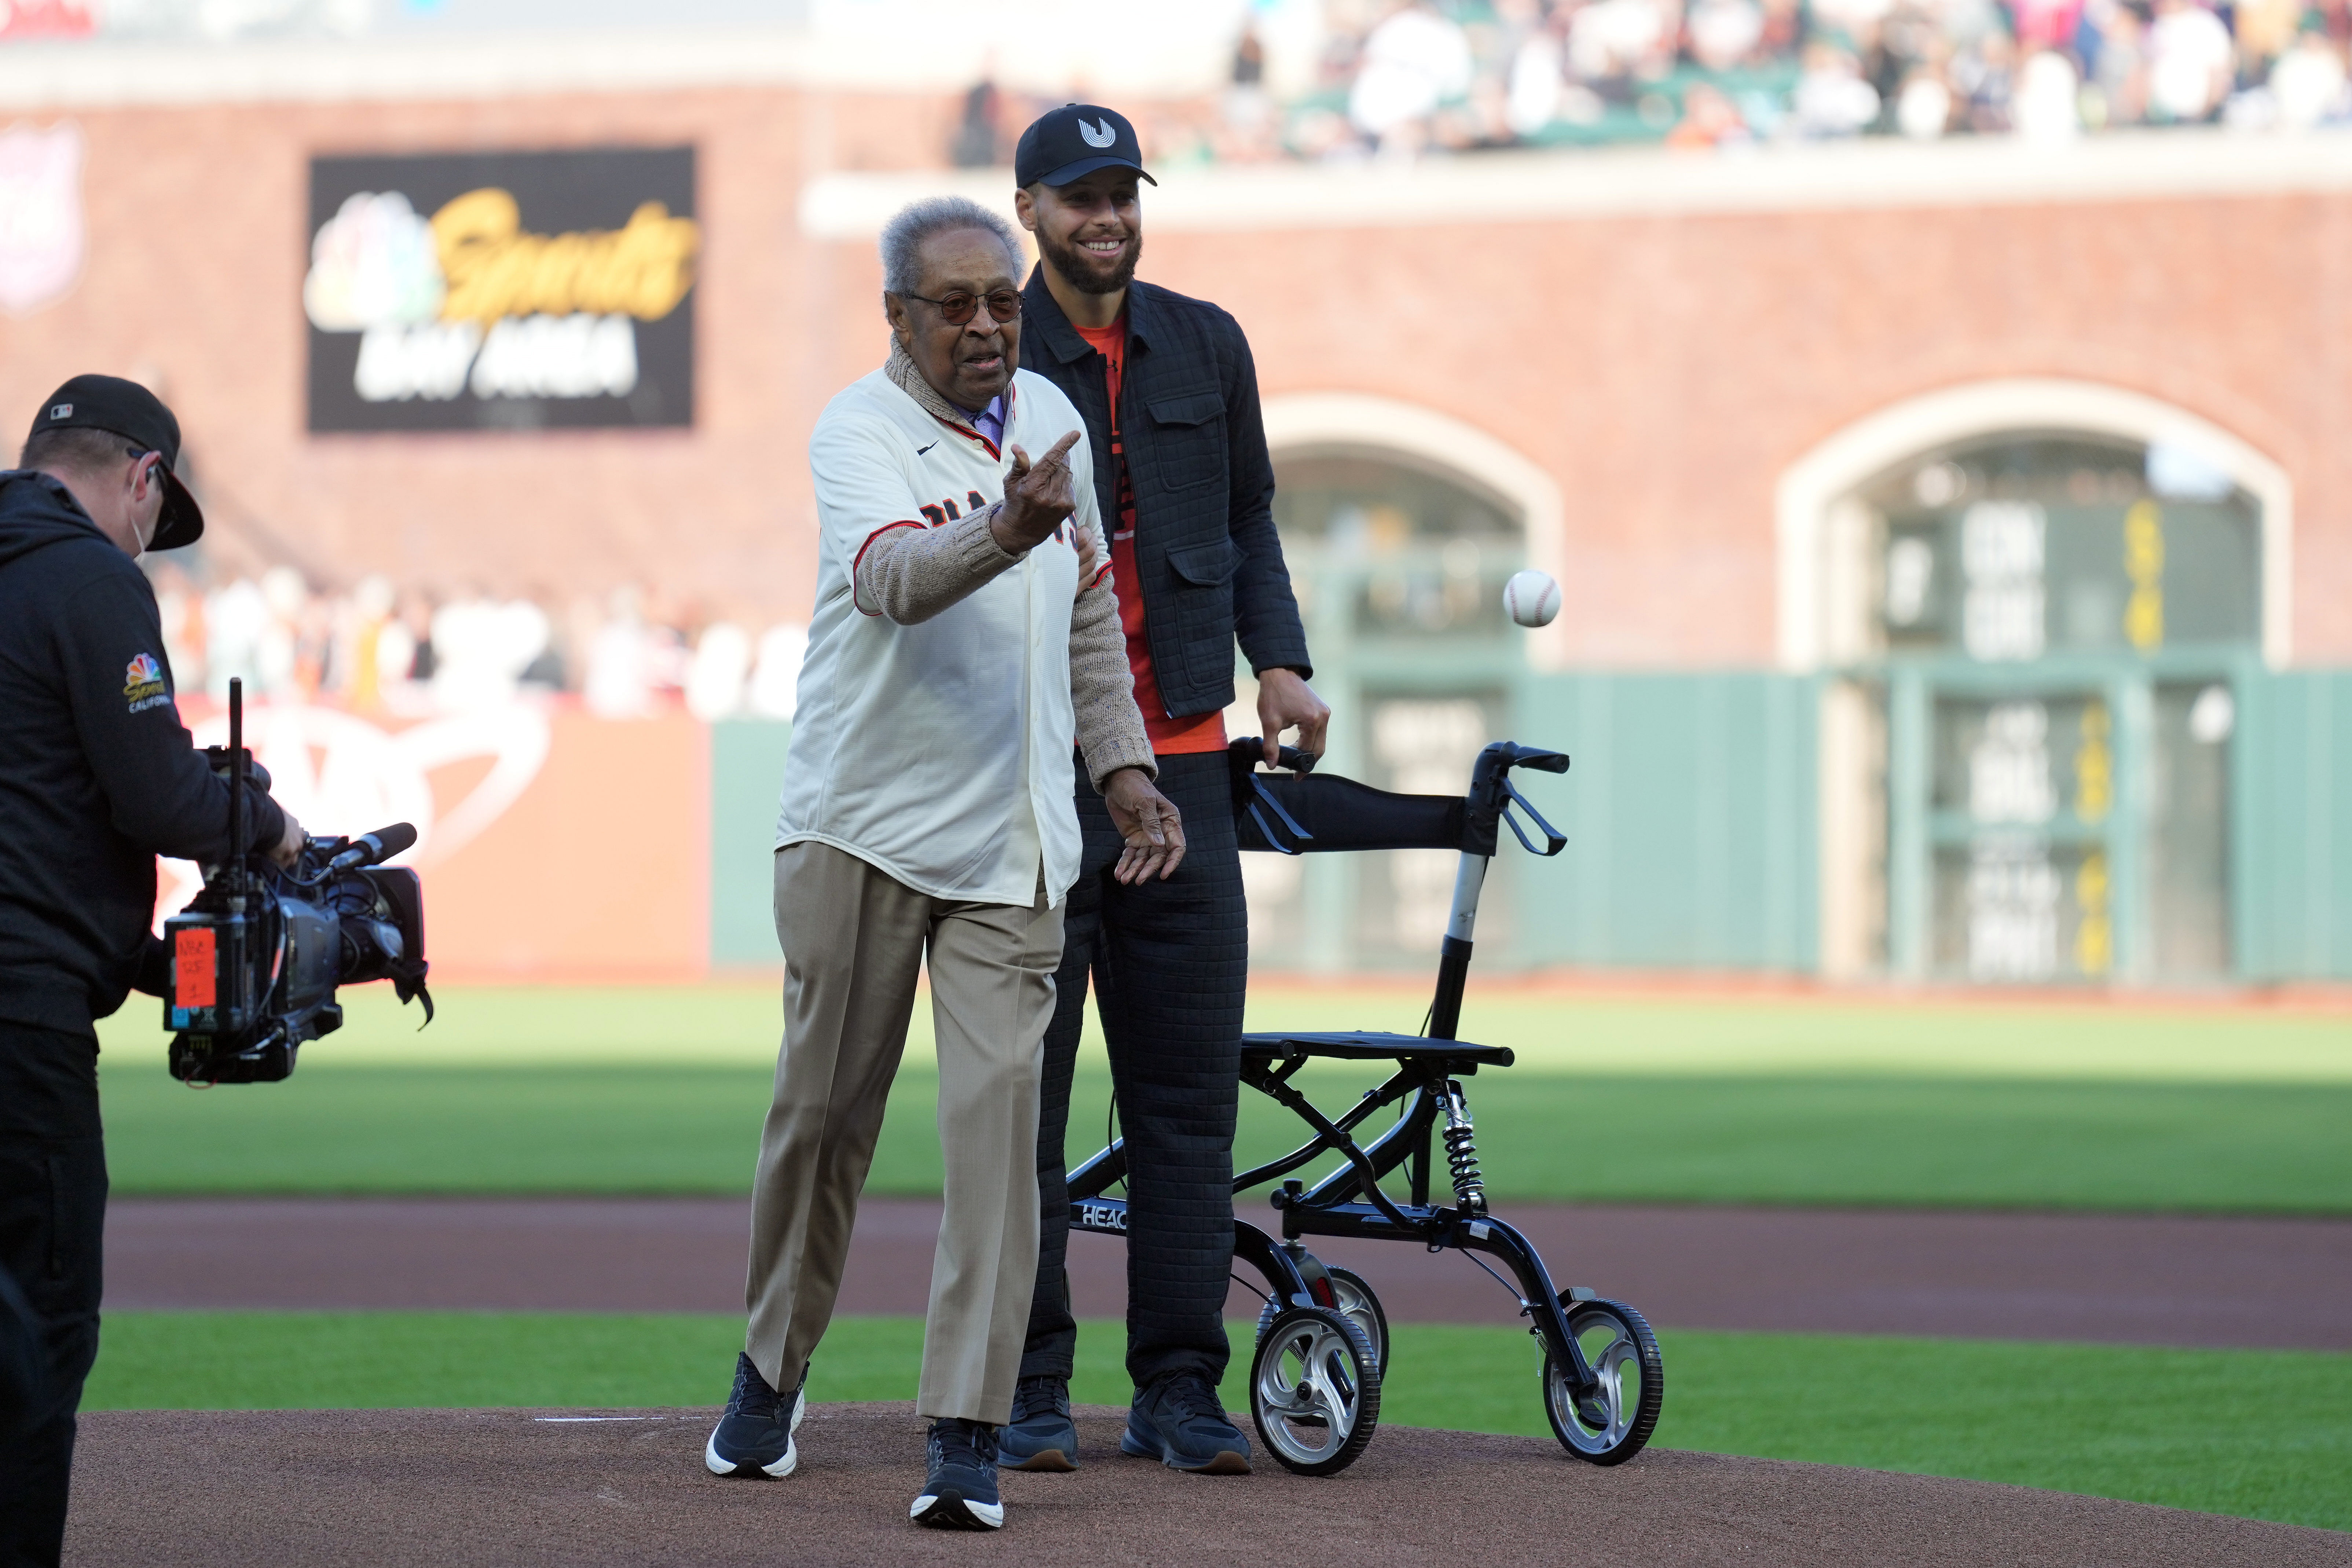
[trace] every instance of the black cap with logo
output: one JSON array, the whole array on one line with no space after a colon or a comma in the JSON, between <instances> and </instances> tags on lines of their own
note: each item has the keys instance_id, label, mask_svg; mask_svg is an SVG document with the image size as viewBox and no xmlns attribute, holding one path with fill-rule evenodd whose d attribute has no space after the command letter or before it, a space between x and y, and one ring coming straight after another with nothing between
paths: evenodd
<instances>
[{"instance_id":1,"label":"black cap with logo","mask_svg":"<svg viewBox=\"0 0 2352 1568\"><path fill-rule=\"evenodd\" d=\"M1016 184L1024 188L1040 183L1058 187L1104 167L1123 166L1133 170L1145 180L1157 184L1141 164L1139 143L1130 122L1118 112L1097 105L1071 103L1043 115L1024 131L1017 144L1014 164Z\"/></svg>"},{"instance_id":2,"label":"black cap with logo","mask_svg":"<svg viewBox=\"0 0 2352 1568\"><path fill-rule=\"evenodd\" d=\"M143 453L151 450L161 454L166 492L155 535L148 548L167 551L192 543L201 536L205 523L197 503L174 472L180 453L180 427L171 411L149 389L125 378L86 374L67 381L46 400L33 423L32 435L65 428L91 428L119 436Z\"/></svg>"}]
</instances>

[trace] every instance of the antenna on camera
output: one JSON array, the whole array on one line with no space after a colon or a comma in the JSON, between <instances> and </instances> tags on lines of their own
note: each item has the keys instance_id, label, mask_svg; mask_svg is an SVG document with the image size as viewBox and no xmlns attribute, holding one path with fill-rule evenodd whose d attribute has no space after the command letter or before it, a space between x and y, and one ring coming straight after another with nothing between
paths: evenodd
<instances>
[{"instance_id":1,"label":"antenna on camera","mask_svg":"<svg viewBox=\"0 0 2352 1568\"><path fill-rule=\"evenodd\" d=\"M242 743L242 679L231 678L228 689L229 720L229 863L231 873L228 889L232 912L242 913L247 907L246 822L244 801L247 780L247 755Z\"/></svg>"}]
</instances>

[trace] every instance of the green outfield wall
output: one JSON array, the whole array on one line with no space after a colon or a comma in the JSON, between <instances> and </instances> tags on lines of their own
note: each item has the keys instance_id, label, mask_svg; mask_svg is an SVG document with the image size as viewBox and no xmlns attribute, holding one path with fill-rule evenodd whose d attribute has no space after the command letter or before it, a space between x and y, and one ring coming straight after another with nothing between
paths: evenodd
<instances>
[{"instance_id":1,"label":"green outfield wall","mask_svg":"<svg viewBox=\"0 0 2352 1568\"><path fill-rule=\"evenodd\" d=\"M2261 674L2245 683L2240 705L2242 741L2234 765L2232 897L2236 920L2235 956L2239 973L2247 980L2352 979L2352 670Z\"/></svg>"},{"instance_id":2,"label":"green outfield wall","mask_svg":"<svg viewBox=\"0 0 2352 1568\"><path fill-rule=\"evenodd\" d=\"M1565 779L1525 786L1570 842L1556 864L1520 868L1514 959L1519 963L1809 972L1818 966L1817 682L1762 672L1692 674L1577 674L1529 678L1519 696L1522 738L1570 752L1574 763Z\"/></svg>"},{"instance_id":3,"label":"green outfield wall","mask_svg":"<svg viewBox=\"0 0 2352 1568\"><path fill-rule=\"evenodd\" d=\"M1505 969L1550 966L1809 973L1822 969L1821 735L1824 683L1815 677L1736 671L1526 673L1507 691L1509 736L1571 753L1570 774L1528 778L1522 787L1569 838L1561 857L1538 864L1506 836L1506 868L1493 884L1507 905L1482 933L1481 960ZM2230 917L2234 974L2245 983L2352 979L2352 670L2270 672L2248 668L2231 679L2239 710L2230 763ZM789 724L748 721L710 727L710 961L717 967L767 966L778 962L770 912L770 853ZM1326 948L1346 968L1365 960L1350 948Z\"/></svg>"},{"instance_id":4,"label":"green outfield wall","mask_svg":"<svg viewBox=\"0 0 2352 1568\"><path fill-rule=\"evenodd\" d=\"M783 764L791 732L790 723L762 721L722 721L711 726L710 872L710 959L714 967L772 966L781 963L772 919L772 853Z\"/></svg>"}]
</instances>

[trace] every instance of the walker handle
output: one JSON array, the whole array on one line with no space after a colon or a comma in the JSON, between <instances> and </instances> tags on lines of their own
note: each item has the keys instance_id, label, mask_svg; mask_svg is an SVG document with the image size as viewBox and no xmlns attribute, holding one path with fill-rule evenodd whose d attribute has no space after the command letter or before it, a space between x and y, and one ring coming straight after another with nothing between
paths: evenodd
<instances>
[{"instance_id":1,"label":"walker handle","mask_svg":"<svg viewBox=\"0 0 2352 1568\"><path fill-rule=\"evenodd\" d=\"M1510 782L1509 773L1515 766L1559 774L1568 771L1570 760L1565 753L1500 740L1483 748L1474 767L1471 789L1465 800L1467 825L1475 843L1484 846L1472 851L1491 855L1499 826L1507 826L1528 852L1546 857L1560 854L1566 841ZM1523 809L1543 833L1547 847L1539 849L1508 812L1514 804Z\"/></svg>"}]
</instances>

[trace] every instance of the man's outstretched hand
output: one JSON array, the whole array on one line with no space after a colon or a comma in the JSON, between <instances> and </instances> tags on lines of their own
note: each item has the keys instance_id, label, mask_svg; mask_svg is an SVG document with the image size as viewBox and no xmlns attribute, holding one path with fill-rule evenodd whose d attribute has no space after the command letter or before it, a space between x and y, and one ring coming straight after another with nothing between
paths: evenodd
<instances>
[{"instance_id":1,"label":"man's outstretched hand","mask_svg":"<svg viewBox=\"0 0 2352 1568\"><path fill-rule=\"evenodd\" d=\"M1121 884L1135 884L1155 876L1163 880L1173 873L1183 859L1186 847L1179 811L1138 768L1121 768L1105 781L1104 795L1114 825L1126 845L1113 872Z\"/></svg>"},{"instance_id":2,"label":"man's outstretched hand","mask_svg":"<svg viewBox=\"0 0 2352 1568\"><path fill-rule=\"evenodd\" d=\"M1033 465L1024 447L1012 447L1012 463L1004 484L1004 501L990 527L998 546L1015 555L1032 549L1050 536L1076 510L1073 473L1067 458L1080 433L1075 430L1067 433Z\"/></svg>"},{"instance_id":3,"label":"man's outstretched hand","mask_svg":"<svg viewBox=\"0 0 2352 1568\"><path fill-rule=\"evenodd\" d=\"M1284 731L1295 727L1299 731L1296 748L1320 759L1326 748L1326 732L1331 711L1296 670L1278 668L1260 671L1257 709L1261 722L1266 766L1278 767L1279 738Z\"/></svg>"}]
</instances>

